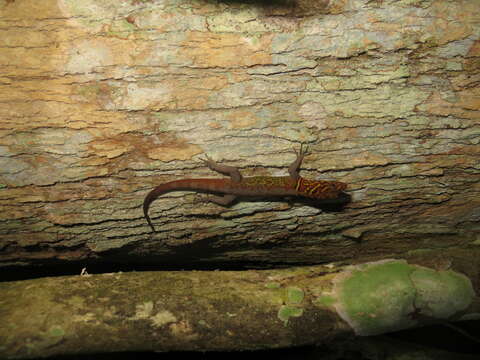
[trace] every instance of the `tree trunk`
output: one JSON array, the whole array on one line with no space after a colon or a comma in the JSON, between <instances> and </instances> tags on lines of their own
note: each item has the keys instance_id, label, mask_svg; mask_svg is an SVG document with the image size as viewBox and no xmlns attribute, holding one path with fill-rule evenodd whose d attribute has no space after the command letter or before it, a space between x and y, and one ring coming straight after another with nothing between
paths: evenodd
<instances>
[{"instance_id":1,"label":"tree trunk","mask_svg":"<svg viewBox=\"0 0 480 360\"><path fill-rule=\"evenodd\" d=\"M480 3L476 0L452 1L297 1L229 3L195 2L117 2L89 0L77 5L72 1L0 1L1 56L0 107L1 235L0 266L93 260L163 262L175 256L175 263L190 264L202 261L265 263L314 263L403 254L409 250L478 244L480 196L480 85ZM212 204L197 205L190 193L172 193L152 204L152 218L159 233L151 235L141 209L144 194L160 183L186 177L217 177L198 160L206 154L225 164L239 167L244 175L284 175L299 142L308 145L311 152L304 162L302 176L348 182L353 201L342 212L327 212L302 204L287 202L241 202L228 209Z\"/></svg>"}]
</instances>

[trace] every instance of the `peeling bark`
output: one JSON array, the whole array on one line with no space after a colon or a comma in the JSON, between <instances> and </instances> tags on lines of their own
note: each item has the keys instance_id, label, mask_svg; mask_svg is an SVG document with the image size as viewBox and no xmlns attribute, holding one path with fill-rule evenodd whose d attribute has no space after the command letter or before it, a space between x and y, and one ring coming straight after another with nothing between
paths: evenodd
<instances>
[{"instance_id":1,"label":"peeling bark","mask_svg":"<svg viewBox=\"0 0 480 360\"><path fill-rule=\"evenodd\" d=\"M0 222L0 266L76 261L138 261L155 264L173 259L180 264L204 262L303 263L381 259L387 254L401 256L412 250L478 246L480 211L480 61L480 3L476 0L450 1L376 1L358 0L221 3L206 1L115 1L103 0L0 1ZM340 213L329 213L307 206L285 202L244 202L227 209L212 205L197 205L191 195L171 194L154 203L151 215L159 234L151 235L141 212L142 197L157 183L185 177L216 176L199 164L202 154L240 168L245 175L284 175L292 158L291 147L305 142L313 152L305 159L303 176L347 182L354 201Z\"/></svg>"}]
</instances>

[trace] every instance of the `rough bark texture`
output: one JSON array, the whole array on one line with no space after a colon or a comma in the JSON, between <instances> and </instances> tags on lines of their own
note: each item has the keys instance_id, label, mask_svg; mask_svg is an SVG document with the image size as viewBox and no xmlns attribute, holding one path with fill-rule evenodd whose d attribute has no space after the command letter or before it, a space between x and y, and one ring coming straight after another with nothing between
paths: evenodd
<instances>
[{"instance_id":1,"label":"rough bark texture","mask_svg":"<svg viewBox=\"0 0 480 360\"><path fill-rule=\"evenodd\" d=\"M418 264L430 264L433 258L443 258L444 254L438 251L404 260L391 260L346 267L319 266L277 270L226 272L219 271L195 272L161 272L125 273L49 278L6 283L0 283L0 318L0 357L5 358L33 358L61 354L93 353L118 351L223 350L240 350L274 348L298 345L325 343L342 334L373 335L405 328L440 322L478 318L480 312L479 283L479 266L466 267L463 261L473 259L478 253L457 251L449 254L450 265L448 269L435 269ZM468 278L478 279L472 282Z\"/></svg>"},{"instance_id":2,"label":"rough bark texture","mask_svg":"<svg viewBox=\"0 0 480 360\"><path fill-rule=\"evenodd\" d=\"M93 0L0 0L0 195L1 217L0 266L50 262L102 259L150 262L240 261L266 263L349 261L433 248L479 246L480 194L480 3L476 0L398 0L235 1L183 0L179 1ZM304 177L335 179L348 183L354 201L341 213L329 213L307 206L278 202L242 202L228 209L194 203L192 195L172 194L152 204L152 217L159 233L152 236L140 210L143 197L157 183L185 177L215 176L198 161L204 153L219 161L240 167L245 175L283 175L293 158L291 148L305 142L312 149L304 164Z\"/></svg>"}]
</instances>

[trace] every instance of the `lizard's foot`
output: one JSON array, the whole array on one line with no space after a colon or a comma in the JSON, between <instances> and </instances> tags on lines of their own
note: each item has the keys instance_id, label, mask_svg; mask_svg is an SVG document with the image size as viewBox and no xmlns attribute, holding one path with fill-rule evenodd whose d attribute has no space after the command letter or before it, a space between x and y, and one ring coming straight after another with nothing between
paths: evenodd
<instances>
[{"instance_id":1,"label":"lizard's foot","mask_svg":"<svg viewBox=\"0 0 480 360\"><path fill-rule=\"evenodd\" d=\"M297 159L302 159L299 161L303 160L304 157L309 154L308 147L309 146L305 146L305 149L302 143L300 146L300 150L299 148L298 152L296 148L293 148L293 150L297 156Z\"/></svg>"},{"instance_id":2,"label":"lizard's foot","mask_svg":"<svg viewBox=\"0 0 480 360\"><path fill-rule=\"evenodd\" d=\"M203 204L212 203L223 206L228 206L233 203L236 199L235 195L228 194L222 195L202 195L197 193L197 195L196 193L192 202L196 204Z\"/></svg>"},{"instance_id":3,"label":"lizard's foot","mask_svg":"<svg viewBox=\"0 0 480 360\"><path fill-rule=\"evenodd\" d=\"M211 158L207 155L205 155L205 159L202 158L200 159L203 163L206 166L210 169L215 171L215 169L219 164L216 162Z\"/></svg>"},{"instance_id":4,"label":"lizard's foot","mask_svg":"<svg viewBox=\"0 0 480 360\"><path fill-rule=\"evenodd\" d=\"M194 204L202 205L206 204L210 202L209 197L208 195L197 193L194 194L192 202Z\"/></svg>"},{"instance_id":5,"label":"lizard's foot","mask_svg":"<svg viewBox=\"0 0 480 360\"><path fill-rule=\"evenodd\" d=\"M232 166L223 165L216 162L207 155L205 155L205 159L201 159L206 166L213 171L215 171L222 174L230 176L231 180L235 182L240 182L242 178L242 177L238 169Z\"/></svg>"},{"instance_id":6,"label":"lizard's foot","mask_svg":"<svg viewBox=\"0 0 480 360\"><path fill-rule=\"evenodd\" d=\"M291 178L294 180L296 180L300 177L299 172L300 167L302 162L304 158L308 153L308 147L303 148L303 144L301 144L300 149L297 151L294 147L294 151L296 155L296 159L290 165L288 170Z\"/></svg>"}]
</instances>

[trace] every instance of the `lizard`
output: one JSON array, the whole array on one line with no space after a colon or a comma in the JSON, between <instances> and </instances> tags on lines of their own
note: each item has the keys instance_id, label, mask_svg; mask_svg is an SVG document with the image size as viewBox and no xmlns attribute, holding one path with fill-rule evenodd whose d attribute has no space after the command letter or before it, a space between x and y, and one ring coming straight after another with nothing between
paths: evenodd
<instances>
[{"instance_id":1,"label":"lizard","mask_svg":"<svg viewBox=\"0 0 480 360\"><path fill-rule=\"evenodd\" d=\"M151 203L160 196L166 193L174 191L191 191L222 194L222 196L214 195L209 196L207 200L219 205L227 206L234 202L238 197L296 197L313 199L321 202L341 198L346 195L342 192L347 189L347 184L339 181L313 180L306 179L300 176L299 171L302 162L308 151L302 145L299 151L295 150L296 158L288 168L289 176L261 176L243 177L236 167L219 164L206 155L206 159L201 159L206 166L213 171L229 176L231 178L212 178L180 179L161 184L156 187L147 194L143 203L144 217L154 233L155 229L148 213Z\"/></svg>"}]
</instances>

